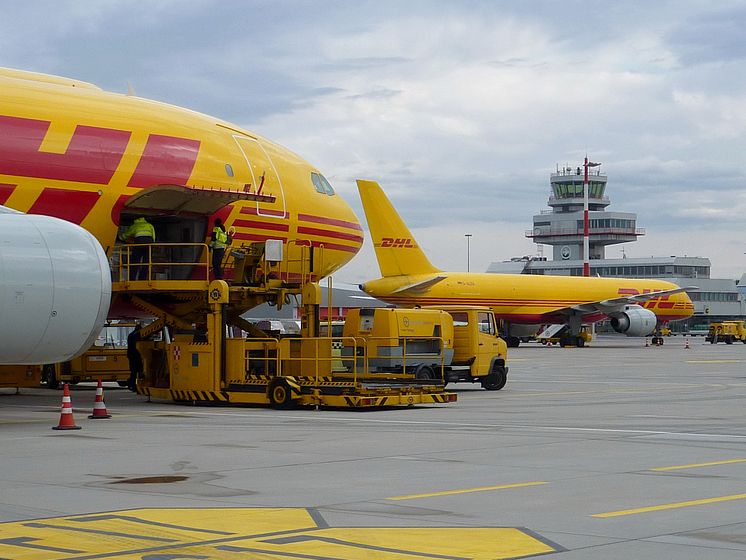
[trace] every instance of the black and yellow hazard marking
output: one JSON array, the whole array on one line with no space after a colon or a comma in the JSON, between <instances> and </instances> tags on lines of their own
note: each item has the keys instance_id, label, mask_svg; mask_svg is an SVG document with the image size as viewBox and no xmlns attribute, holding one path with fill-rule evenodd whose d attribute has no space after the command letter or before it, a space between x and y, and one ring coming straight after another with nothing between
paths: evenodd
<instances>
[{"instance_id":1,"label":"black and yellow hazard marking","mask_svg":"<svg viewBox=\"0 0 746 560\"><path fill-rule=\"evenodd\" d=\"M166 389L167 397L174 401L199 402L229 402L229 395L225 392L201 391L193 391ZM153 389L147 387L139 390L139 393L151 397L162 398L166 395L160 394L165 390Z\"/></svg>"},{"instance_id":2,"label":"black and yellow hazard marking","mask_svg":"<svg viewBox=\"0 0 746 560\"><path fill-rule=\"evenodd\" d=\"M374 557L380 560L472 560L515 559L561 551L560 547L524 529L497 527L476 528L418 527L330 527L316 510L303 508L237 508L233 509L143 509L5 523L0 524L0 557L21 560L79 560L97 558L157 559L204 558L215 560L242 558L286 559L290 558L363 560Z\"/></svg>"}]
</instances>

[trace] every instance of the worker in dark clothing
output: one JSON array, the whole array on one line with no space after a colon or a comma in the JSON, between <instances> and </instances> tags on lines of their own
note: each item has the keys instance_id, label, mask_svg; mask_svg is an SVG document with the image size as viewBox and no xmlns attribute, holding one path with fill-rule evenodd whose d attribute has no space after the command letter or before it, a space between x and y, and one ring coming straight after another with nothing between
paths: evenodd
<instances>
[{"instance_id":1,"label":"worker in dark clothing","mask_svg":"<svg viewBox=\"0 0 746 560\"><path fill-rule=\"evenodd\" d=\"M140 333L142 327L138 324L132 332L127 336L127 355L130 371L128 386L131 391L136 392L136 383L138 378L143 372L144 367L142 358L136 346L137 342L141 340Z\"/></svg>"},{"instance_id":2,"label":"worker in dark clothing","mask_svg":"<svg viewBox=\"0 0 746 560\"><path fill-rule=\"evenodd\" d=\"M225 253L226 246L230 243L230 239L220 218L216 218L214 222L214 227L212 231L210 246L212 250L212 263L215 279L222 279L223 275L222 264Z\"/></svg>"},{"instance_id":3,"label":"worker in dark clothing","mask_svg":"<svg viewBox=\"0 0 746 560\"><path fill-rule=\"evenodd\" d=\"M148 276L148 268L146 264L149 260L150 250L149 244L155 243L155 230L152 224L148 222L145 217L138 217L122 236L123 239L136 245L132 248L130 265L132 268L132 276L131 280L146 280Z\"/></svg>"}]
</instances>

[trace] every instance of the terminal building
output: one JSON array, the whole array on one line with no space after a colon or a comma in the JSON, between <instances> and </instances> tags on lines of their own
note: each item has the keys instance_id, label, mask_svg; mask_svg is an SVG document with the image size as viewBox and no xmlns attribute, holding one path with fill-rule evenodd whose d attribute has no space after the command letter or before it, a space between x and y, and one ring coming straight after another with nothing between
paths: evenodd
<instances>
[{"instance_id":1,"label":"terminal building","mask_svg":"<svg viewBox=\"0 0 746 560\"><path fill-rule=\"evenodd\" d=\"M746 313L746 273L740 281L710 278L710 259L702 257L674 256L639 258L627 258L622 247L622 258L607 258L605 247L634 241L647 232L637 226L637 215L633 213L607 211L611 201L606 193L607 177L598 168L590 170L588 185L589 217L589 250L590 272L592 276L666 279L681 286L699 286L699 290L689 294L696 308L693 318L670 325L675 332L701 332L711 322L733 319L743 319ZM486 272L499 273L514 273L581 276L583 269L583 211L584 201L583 168L559 167L550 177L551 192L548 202L550 209L533 216L533 228L525 233L540 247L539 256L513 258L508 262L492 262ZM552 246L552 260L543 257L543 245Z\"/></svg>"}]
</instances>

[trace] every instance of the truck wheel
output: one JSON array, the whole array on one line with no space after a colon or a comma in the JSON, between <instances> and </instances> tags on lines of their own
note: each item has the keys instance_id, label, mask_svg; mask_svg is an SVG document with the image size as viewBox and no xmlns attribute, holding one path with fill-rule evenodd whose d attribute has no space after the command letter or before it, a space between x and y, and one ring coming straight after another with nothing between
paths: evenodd
<instances>
[{"instance_id":1,"label":"truck wheel","mask_svg":"<svg viewBox=\"0 0 746 560\"><path fill-rule=\"evenodd\" d=\"M53 389L59 389L59 382L56 378L55 371L55 365L48 364L43 367L43 374L48 388Z\"/></svg>"},{"instance_id":2,"label":"truck wheel","mask_svg":"<svg viewBox=\"0 0 746 560\"><path fill-rule=\"evenodd\" d=\"M725 343L731 345L729 344L733 344L733 337L731 336L727 336L725 340Z\"/></svg>"},{"instance_id":3,"label":"truck wheel","mask_svg":"<svg viewBox=\"0 0 746 560\"><path fill-rule=\"evenodd\" d=\"M289 385L284 380L276 378L270 383L268 391L269 395L270 407L277 409L288 409L293 406L292 393Z\"/></svg>"},{"instance_id":4,"label":"truck wheel","mask_svg":"<svg viewBox=\"0 0 746 560\"><path fill-rule=\"evenodd\" d=\"M577 336L576 339L576 347L580 348L584 347L585 343L585 339L582 337L581 336Z\"/></svg>"},{"instance_id":5,"label":"truck wheel","mask_svg":"<svg viewBox=\"0 0 746 560\"><path fill-rule=\"evenodd\" d=\"M433 370L430 366L425 365L421 365L417 367L414 375L416 380L435 380L435 374Z\"/></svg>"},{"instance_id":6,"label":"truck wheel","mask_svg":"<svg viewBox=\"0 0 746 560\"><path fill-rule=\"evenodd\" d=\"M495 364L492 369L491 373L482 380L481 384L484 389L492 391L502 389L505 385L507 381L507 373L505 367Z\"/></svg>"}]
</instances>

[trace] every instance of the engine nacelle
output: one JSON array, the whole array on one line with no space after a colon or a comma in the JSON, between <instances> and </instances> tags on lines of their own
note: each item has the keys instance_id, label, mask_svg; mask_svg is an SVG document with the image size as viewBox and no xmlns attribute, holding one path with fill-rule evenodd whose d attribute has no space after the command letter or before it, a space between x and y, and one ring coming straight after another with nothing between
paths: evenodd
<instances>
[{"instance_id":1,"label":"engine nacelle","mask_svg":"<svg viewBox=\"0 0 746 560\"><path fill-rule=\"evenodd\" d=\"M66 361L82 353L90 347L100 332L108 314L111 296L110 268L105 253L96 238L83 228L69 222L48 216L23 214L0 206L0 364L42 364Z\"/></svg>"},{"instance_id":2,"label":"engine nacelle","mask_svg":"<svg viewBox=\"0 0 746 560\"><path fill-rule=\"evenodd\" d=\"M650 334L655 330L657 323L657 317L653 312L638 305L627 305L624 311L610 316L612 328L617 332L630 336L637 337L646 336Z\"/></svg>"}]
</instances>

